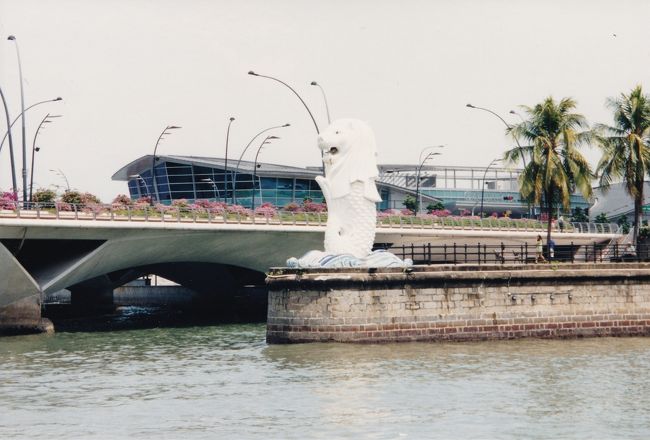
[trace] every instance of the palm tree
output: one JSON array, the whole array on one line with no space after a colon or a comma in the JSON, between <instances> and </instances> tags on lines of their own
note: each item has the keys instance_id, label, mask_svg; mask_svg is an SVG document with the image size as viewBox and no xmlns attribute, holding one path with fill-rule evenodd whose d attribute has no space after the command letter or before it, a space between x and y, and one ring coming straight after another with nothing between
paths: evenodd
<instances>
[{"instance_id":1,"label":"palm tree","mask_svg":"<svg viewBox=\"0 0 650 440\"><path fill-rule=\"evenodd\" d=\"M570 98L565 98L558 102L549 96L543 102L532 107L522 106L527 115L526 120L506 130L512 136L522 140L527 144L505 152L504 159L511 163L517 162L524 154L530 159L519 178L520 192L524 199L531 199L541 206L544 202L548 211L547 244L551 238L552 214L557 203L561 203L566 211L570 206L570 196L577 188L585 198L591 197L591 180L593 176L590 166L585 158L578 150L580 146L589 142L593 136L583 115L571 112L576 108L576 102Z\"/></svg>"},{"instance_id":2,"label":"palm tree","mask_svg":"<svg viewBox=\"0 0 650 440\"><path fill-rule=\"evenodd\" d=\"M595 127L599 133L597 139L603 150L603 155L598 165L598 173L600 177L600 184L606 191L613 180L622 180L625 186L626 191L634 201L634 219L633 240L637 243L641 218L641 212L644 199L644 180L650 169L650 97L643 94L641 86L637 86L628 95L622 94L617 98L608 98L606 105L614 112L614 126L599 124Z\"/></svg>"}]
</instances>

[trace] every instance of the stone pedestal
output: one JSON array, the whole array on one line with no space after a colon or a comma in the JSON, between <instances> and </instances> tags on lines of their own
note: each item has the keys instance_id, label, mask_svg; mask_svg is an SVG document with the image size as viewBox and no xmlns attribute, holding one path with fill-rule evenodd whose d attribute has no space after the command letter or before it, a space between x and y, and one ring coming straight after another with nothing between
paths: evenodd
<instances>
[{"instance_id":1,"label":"stone pedestal","mask_svg":"<svg viewBox=\"0 0 650 440\"><path fill-rule=\"evenodd\" d=\"M597 336L650 335L650 263L620 263L615 264L591 264L491 266L420 266L405 270L386 269L372 270L364 269L310 270L272 269L268 277L269 293L267 325L267 343L325 342L329 341L346 342L458 341L531 337L558 338Z\"/></svg>"}]
</instances>

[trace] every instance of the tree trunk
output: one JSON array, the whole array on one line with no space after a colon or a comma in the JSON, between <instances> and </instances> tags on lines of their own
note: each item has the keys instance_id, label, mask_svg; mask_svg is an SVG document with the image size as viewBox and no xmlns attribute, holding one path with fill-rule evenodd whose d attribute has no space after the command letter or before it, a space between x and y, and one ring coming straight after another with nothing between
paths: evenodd
<instances>
[{"instance_id":1,"label":"tree trunk","mask_svg":"<svg viewBox=\"0 0 650 440\"><path fill-rule=\"evenodd\" d=\"M634 201L634 218L633 241L638 253L639 239L639 234L641 223L641 214L643 202L643 196L644 184L642 181L641 185L637 185L639 192L637 196Z\"/></svg>"},{"instance_id":2,"label":"tree trunk","mask_svg":"<svg viewBox=\"0 0 650 440\"><path fill-rule=\"evenodd\" d=\"M553 206L553 192L551 189L547 194L547 207L548 211L547 226L547 237L546 241L547 245L547 252L550 261L550 254L549 243L551 239L552 218Z\"/></svg>"}]
</instances>

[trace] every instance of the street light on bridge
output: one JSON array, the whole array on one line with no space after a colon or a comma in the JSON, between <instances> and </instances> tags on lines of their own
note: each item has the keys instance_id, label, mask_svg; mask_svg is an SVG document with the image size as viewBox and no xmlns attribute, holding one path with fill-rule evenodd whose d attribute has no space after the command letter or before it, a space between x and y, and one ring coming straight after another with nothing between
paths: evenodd
<instances>
[{"instance_id":1,"label":"street light on bridge","mask_svg":"<svg viewBox=\"0 0 650 440\"><path fill-rule=\"evenodd\" d=\"M135 175L130 175L127 177L132 178L133 178L141 180L143 183L148 196L151 197L151 193L145 179L139 174L133 174Z\"/></svg>"},{"instance_id":2,"label":"street light on bridge","mask_svg":"<svg viewBox=\"0 0 650 440\"><path fill-rule=\"evenodd\" d=\"M157 184L155 176L155 171L154 169L156 160L160 160L156 156L156 152L159 144L166 134L171 134L173 130L181 129L183 127L172 125L167 125L165 129L161 133L159 137L156 142L153 154L151 170L152 180L152 184L154 188L155 198L157 202L159 200ZM151 203L153 206L154 201L152 197Z\"/></svg>"},{"instance_id":3,"label":"street light on bridge","mask_svg":"<svg viewBox=\"0 0 650 440\"><path fill-rule=\"evenodd\" d=\"M495 112L489 109L472 105L472 104L468 103L465 107L481 110L489 113L493 115L499 119L506 126L508 130L512 129L512 125L505 121L505 119ZM517 137L514 137L514 139L520 152L524 170L526 167L526 161L523 149ZM520 114L513 110L510 110L508 113L518 115L523 122L525 122L524 118ZM530 202L528 207L529 215L531 215L530 206Z\"/></svg>"},{"instance_id":4,"label":"street light on bridge","mask_svg":"<svg viewBox=\"0 0 650 440\"><path fill-rule=\"evenodd\" d=\"M45 124L54 122L50 119L62 117L62 115L52 115L48 113L43 119L39 125L35 134L33 142L30 173L29 196L29 202L32 203L33 189L33 182L35 162L35 153L40 151L40 147L35 146L38 136L41 129Z\"/></svg>"},{"instance_id":5,"label":"street light on bridge","mask_svg":"<svg viewBox=\"0 0 650 440\"><path fill-rule=\"evenodd\" d=\"M224 203L227 203L228 191L228 154L229 136L230 128L232 123L235 119L234 117L230 117L227 129L226 140L225 156L224 165L224 180L225 190L224 199Z\"/></svg>"},{"instance_id":6,"label":"street light on bridge","mask_svg":"<svg viewBox=\"0 0 650 440\"><path fill-rule=\"evenodd\" d=\"M421 197L419 189L420 187L420 173L423 166L425 162L434 156L442 154L438 152L431 152L422 160L422 156L427 150L440 148L444 148L444 145L438 145L436 146L429 146L422 149L419 156L418 166L416 174L416 184L415 205L414 215L416 216L420 209L421 201Z\"/></svg>"},{"instance_id":7,"label":"street light on bridge","mask_svg":"<svg viewBox=\"0 0 650 440\"><path fill-rule=\"evenodd\" d=\"M331 124L331 121L329 108L327 98L324 90L322 86L315 81L312 81L309 85L316 86L321 90L326 109L327 118L328 124Z\"/></svg>"},{"instance_id":8,"label":"street light on bridge","mask_svg":"<svg viewBox=\"0 0 650 440\"><path fill-rule=\"evenodd\" d=\"M236 191L237 175L239 171L241 162L244 155L247 150L251 145L257 137L258 138L261 134L274 129L290 127L290 123L285 123L287 124L275 126L267 128L261 131L251 138L249 142L245 147L239 157L234 175L233 184L233 201L235 205L237 202L236 195Z\"/></svg>"},{"instance_id":9,"label":"street light on bridge","mask_svg":"<svg viewBox=\"0 0 650 440\"><path fill-rule=\"evenodd\" d=\"M255 157L253 169L253 186L252 201L252 205L251 209L253 210L253 214L254 216L255 204L256 182L256 171L258 167L258 157L261 150L265 144L270 144L272 140L281 139L276 136L267 136L263 142L260 145L257 150Z\"/></svg>"},{"instance_id":10,"label":"street light on bridge","mask_svg":"<svg viewBox=\"0 0 650 440\"><path fill-rule=\"evenodd\" d=\"M210 183L212 185L215 196L215 200L216 202L217 198L221 198L219 190L215 182L210 178L202 178L201 181Z\"/></svg>"},{"instance_id":11,"label":"street light on bridge","mask_svg":"<svg viewBox=\"0 0 650 440\"><path fill-rule=\"evenodd\" d=\"M485 171L484 174L482 181L481 202L480 216L481 220L483 218L484 198L485 184L486 184L485 180L487 173L490 168L491 167L497 163L499 163L503 161L500 159L493 159L488 166Z\"/></svg>"}]
</instances>

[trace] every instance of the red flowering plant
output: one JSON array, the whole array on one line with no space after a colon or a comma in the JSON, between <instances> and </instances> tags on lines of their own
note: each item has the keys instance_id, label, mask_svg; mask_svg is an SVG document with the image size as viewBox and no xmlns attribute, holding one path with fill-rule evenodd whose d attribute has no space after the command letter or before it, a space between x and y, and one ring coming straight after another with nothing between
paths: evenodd
<instances>
[{"instance_id":1,"label":"red flowering plant","mask_svg":"<svg viewBox=\"0 0 650 440\"><path fill-rule=\"evenodd\" d=\"M0 209L9 210L15 210L18 199L18 193L11 191L6 191L1 193L0 194Z\"/></svg>"},{"instance_id":2,"label":"red flowering plant","mask_svg":"<svg viewBox=\"0 0 650 440\"><path fill-rule=\"evenodd\" d=\"M119 194L113 199L112 203L112 207L115 209L125 209L129 206L133 206L133 200L128 196L123 194Z\"/></svg>"},{"instance_id":3,"label":"red flowering plant","mask_svg":"<svg viewBox=\"0 0 650 440\"><path fill-rule=\"evenodd\" d=\"M309 199L308 199L303 202L303 209L305 212L316 213L320 213L327 212L327 205L323 203L315 203Z\"/></svg>"}]
</instances>

